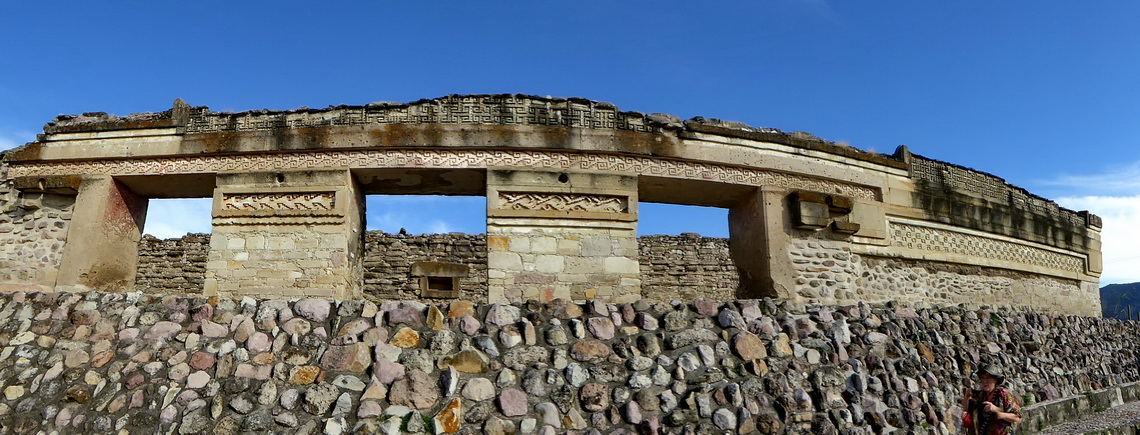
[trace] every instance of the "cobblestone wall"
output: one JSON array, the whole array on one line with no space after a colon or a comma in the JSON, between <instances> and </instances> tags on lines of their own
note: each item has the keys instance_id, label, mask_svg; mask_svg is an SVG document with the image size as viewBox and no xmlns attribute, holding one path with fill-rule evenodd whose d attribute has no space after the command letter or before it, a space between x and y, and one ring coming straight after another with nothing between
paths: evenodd
<instances>
[{"instance_id":1,"label":"cobblestone wall","mask_svg":"<svg viewBox=\"0 0 1140 435\"><path fill-rule=\"evenodd\" d=\"M908 433L952 433L959 414L958 395L979 362L998 363L1007 370L1007 386L1023 403L1047 400L1138 380L1138 322L996 310L933 309L896 305L808 306L770 300L717 302L702 298L686 303L577 304L559 300L546 304L487 305L460 301L435 305L406 302L198 298L130 294L0 293L0 426L12 433L275 433L306 434L379 433L545 434L572 431L587 434L618 433L883 433L898 429Z\"/></svg>"},{"instance_id":2,"label":"cobblestone wall","mask_svg":"<svg viewBox=\"0 0 1140 435\"><path fill-rule=\"evenodd\" d=\"M7 175L7 165L0 161L0 287L50 289L54 284L60 263L75 200L74 196L32 193L21 196L12 187L12 182Z\"/></svg>"},{"instance_id":3,"label":"cobblestone wall","mask_svg":"<svg viewBox=\"0 0 1140 435\"><path fill-rule=\"evenodd\" d=\"M1094 286L1083 286L1079 281L995 268L930 261L910 260L862 255L851 252L849 243L821 238L800 237L794 241L790 252L796 275L796 292L807 303L853 303L857 301L880 301L923 302L945 305L966 304L972 306L989 305L1015 308L1020 307L1059 312L1074 312L1073 301L1088 301L1090 306L1081 308L1081 314L1096 315L1101 314L1098 289Z\"/></svg>"}]
</instances>

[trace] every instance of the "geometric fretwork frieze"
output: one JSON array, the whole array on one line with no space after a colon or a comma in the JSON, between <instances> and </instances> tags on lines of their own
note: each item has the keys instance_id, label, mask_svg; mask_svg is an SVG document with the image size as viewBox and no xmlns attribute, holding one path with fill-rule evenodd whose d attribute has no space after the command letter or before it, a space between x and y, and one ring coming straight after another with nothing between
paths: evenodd
<instances>
[{"instance_id":1,"label":"geometric fretwork frieze","mask_svg":"<svg viewBox=\"0 0 1140 435\"><path fill-rule=\"evenodd\" d=\"M915 250L946 253L1014 263L1018 263L1058 270L1081 273L1085 273L1084 258L1065 254L1013 242L954 231L930 227L891 222L891 244L897 247Z\"/></svg>"},{"instance_id":2,"label":"geometric fretwork frieze","mask_svg":"<svg viewBox=\"0 0 1140 435\"><path fill-rule=\"evenodd\" d=\"M499 198L500 208L514 210L570 211L575 212L592 212L623 213L628 211L628 202L626 197L603 195L534 193L525 192L521 193L505 192L499 192Z\"/></svg>"},{"instance_id":3,"label":"geometric fretwork frieze","mask_svg":"<svg viewBox=\"0 0 1140 435\"><path fill-rule=\"evenodd\" d=\"M235 194L223 193L222 202L223 209L229 211L249 211L262 210L295 211L301 212L310 211L328 211L333 209L335 204L335 196L333 192L312 192L310 193L299 193Z\"/></svg>"},{"instance_id":4,"label":"geometric fretwork frieze","mask_svg":"<svg viewBox=\"0 0 1140 435\"><path fill-rule=\"evenodd\" d=\"M781 172L697 162L659 159L629 156L541 151L457 150L352 150L260 155L200 156L117 160L15 164L9 166L9 177L86 174L95 175L150 175L212 173L236 171L277 171L289 169L364 168L460 168L525 167L529 169L582 170L689 179L740 185L772 186L813 191L877 201L880 195L876 188Z\"/></svg>"},{"instance_id":5,"label":"geometric fretwork frieze","mask_svg":"<svg viewBox=\"0 0 1140 435\"><path fill-rule=\"evenodd\" d=\"M619 111L612 105L586 101L547 102L524 96L506 95L474 95L470 96L450 96L422 104L395 105L381 108L357 107L339 108L322 116L314 116L304 113L245 113L236 116L224 113L192 113L187 126L187 133L245 131L260 131L282 128L305 128L329 126L416 124L534 125L541 126L560 126L645 132L652 132L643 115Z\"/></svg>"}]
</instances>

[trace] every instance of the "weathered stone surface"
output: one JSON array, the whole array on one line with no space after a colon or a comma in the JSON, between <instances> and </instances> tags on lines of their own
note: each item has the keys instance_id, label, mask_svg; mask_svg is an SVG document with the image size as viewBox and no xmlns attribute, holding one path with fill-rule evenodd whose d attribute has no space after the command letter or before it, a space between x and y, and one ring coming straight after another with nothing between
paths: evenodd
<instances>
[{"instance_id":1,"label":"weathered stone surface","mask_svg":"<svg viewBox=\"0 0 1140 435\"><path fill-rule=\"evenodd\" d=\"M482 373L488 370L487 360L486 356L475 350L463 350L451 356L441 358L439 364L439 368L453 367L458 371L464 373Z\"/></svg>"},{"instance_id":2,"label":"weathered stone surface","mask_svg":"<svg viewBox=\"0 0 1140 435\"><path fill-rule=\"evenodd\" d=\"M503 354L502 359L503 364L515 370L523 370L530 366L541 363L548 363L550 356L549 351L541 347L518 347L507 351Z\"/></svg>"},{"instance_id":3,"label":"weathered stone surface","mask_svg":"<svg viewBox=\"0 0 1140 435\"><path fill-rule=\"evenodd\" d=\"M316 322L324 322L328 317L331 311L331 303L326 299L310 298L299 300L294 304L293 309L296 314L309 320Z\"/></svg>"},{"instance_id":4,"label":"weathered stone surface","mask_svg":"<svg viewBox=\"0 0 1140 435\"><path fill-rule=\"evenodd\" d=\"M601 411L609 408L610 402L610 388L603 384L597 383L587 383L579 390L579 398L584 409L591 412Z\"/></svg>"},{"instance_id":5,"label":"weathered stone surface","mask_svg":"<svg viewBox=\"0 0 1140 435\"><path fill-rule=\"evenodd\" d=\"M440 396L438 384L425 373L416 369L410 369L405 376L395 381L389 390L389 400L390 404L405 406L415 409L428 409L435 405Z\"/></svg>"},{"instance_id":6,"label":"weathered stone surface","mask_svg":"<svg viewBox=\"0 0 1140 435\"><path fill-rule=\"evenodd\" d=\"M461 423L462 409L461 399L457 398L452 398L444 407L433 419L436 429L445 433L454 433L458 431Z\"/></svg>"},{"instance_id":7,"label":"weathered stone surface","mask_svg":"<svg viewBox=\"0 0 1140 435\"><path fill-rule=\"evenodd\" d=\"M418 347L420 340L420 335L417 331L408 327L402 327L391 337L390 344L403 348L413 348Z\"/></svg>"},{"instance_id":8,"label":"weathered stone surface","mask_svg":"<svg viewBox=\"0 0 1140 435\"><path fill-rule=\"evenodd\" d=\"M745 360L753 360L767 357L766 346L760 338L753 334L746 331L743 331L736 334L733 338L733 348L740 357Z\"/></svg>"},{"instance_id":9,"label":"weathered stone surface","mask_svg":"<svg viewBox=\"0 0 1140 435\"><path fill-rule=\"evenodd\" d=\"M499 407L503 414L508 417L515 417L527 414L528 407L526 394L519 390L514 388L506 388L500 394L498 400Z\"/></svg>"},{"instance_id":10,"label":"weathered stone surface","mask_svg":"<svg viewBox=\"0 0 1140 435\"><path fill-rule=\"evenodd\" d=\"M343 346L330 346L321 359L321 366L327 370L334 371L347 371L359 373L363 373L372 363L371 349L364 342Z\"/></svg>"},{"instance_id":11,"label":"weathered stone surface","mask_svg":"<svg viewBox=\"0 0 1140 435\"><path fill-rule=\"evenodd\" d=\"M581 362L590 362L594 363L602 361L608 358L612 354L612 350L603 342L592 340L585 340L577 342L571 346L570 352L570 356L574 359Z\"/></svg>"}]
</instances>

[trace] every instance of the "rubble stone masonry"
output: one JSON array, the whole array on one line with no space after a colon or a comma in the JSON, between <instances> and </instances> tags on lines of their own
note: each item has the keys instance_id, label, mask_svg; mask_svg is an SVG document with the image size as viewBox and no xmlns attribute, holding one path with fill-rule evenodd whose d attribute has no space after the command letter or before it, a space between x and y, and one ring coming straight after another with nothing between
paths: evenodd
<instances>
[{"instance_id":1,"label":"rubble stone masonry","mask_svg":"<svg viewBox=\"0 0 1140 435\"><path fill-rule=\"evenodd\" d=\"M921 434L953 434L960 415L958 396L979 363L999 363L1007 372L1007 387L1024 406L1140 381L1135 344L1140 338L1140 324L1109 319L1002 310L870 304L818 307L771 300L664 302L639 301L617 305L598 301L498 304L344 301L162 296L137 293L13 293L0 293L0 426L10 433L268 433L313 434L372 433L549 434L657 433L866 434L894 431ZM1031 433L1044 425L1031 406L1019 431Z\"/></svg>"}]
</instances>

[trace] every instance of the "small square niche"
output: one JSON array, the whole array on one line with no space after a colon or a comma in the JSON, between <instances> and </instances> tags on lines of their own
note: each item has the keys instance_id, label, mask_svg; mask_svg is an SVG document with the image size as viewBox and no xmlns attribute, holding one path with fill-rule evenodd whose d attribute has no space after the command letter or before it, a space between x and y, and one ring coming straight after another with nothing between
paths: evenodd
<instances>
[{"instance_id":1,"label":"small square niche","mask_svg":"<svg viewBox=\"0 0 1140 435\"><path fill-rule=\"evenodd\" d=\"M468 266L464 264L441 262L417 262L412 265L412 276L419 279L421 297L430 298L458 298L460 294L460 279L468 275Z\"/></svg>"}]
</instances>

